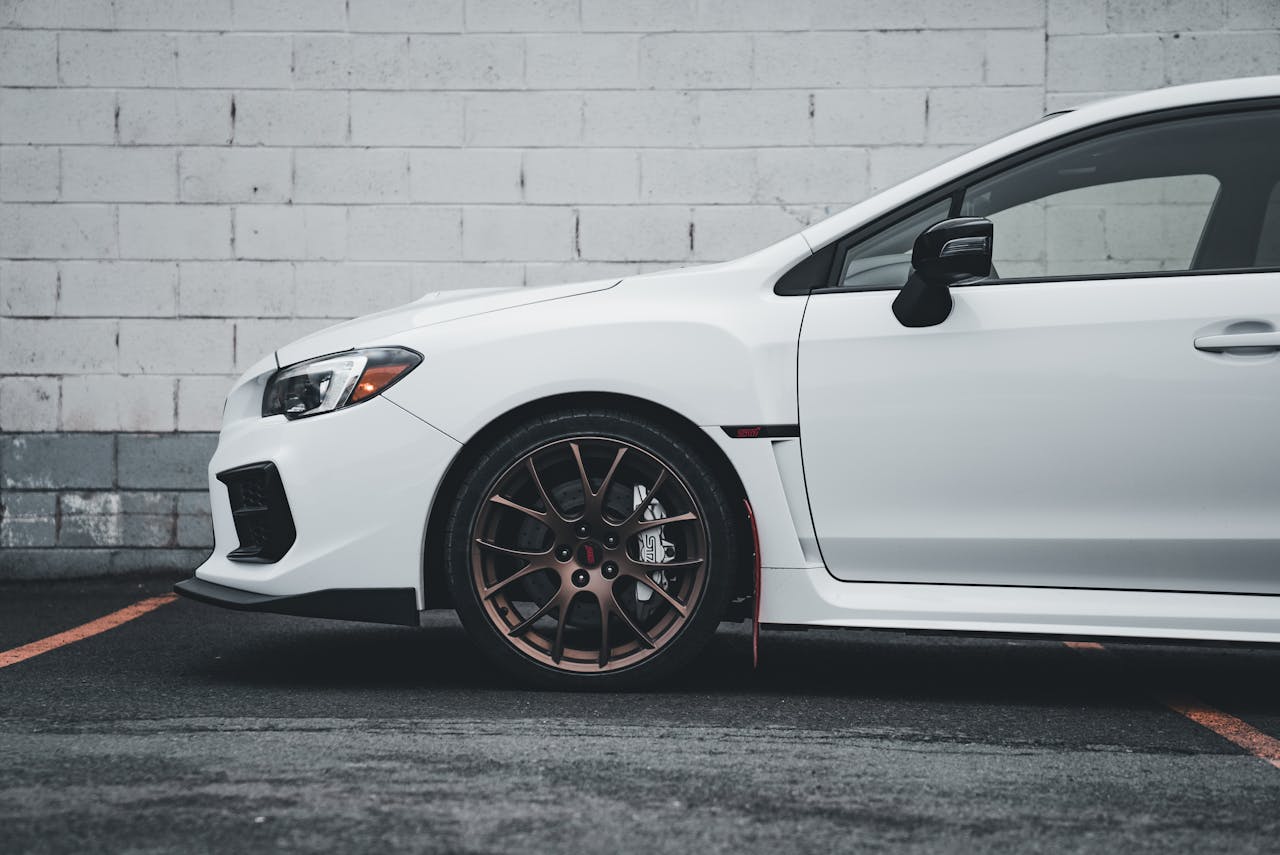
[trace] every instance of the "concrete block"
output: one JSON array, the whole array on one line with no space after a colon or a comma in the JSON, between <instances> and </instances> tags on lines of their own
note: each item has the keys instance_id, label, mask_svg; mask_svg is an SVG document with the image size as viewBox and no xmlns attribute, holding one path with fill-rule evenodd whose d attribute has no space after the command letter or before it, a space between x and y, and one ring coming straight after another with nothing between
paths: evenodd
<instances>
[{"instance_id":1,"label":"concrete block","mask_svg":"<svg viewBox=\"0 0 1280 855\"><path fill-rule=\"evenodd\" d=\"M117 147L75 146L62 149L61 197L64 201L81 202L171 202L177 200L177 154L173 149Z\"/></svg>"},{"instance_id":2,"label":"concrete block","mask_svg":"<svg viewBox=\"0 0 1280 855\"><path fill-rule=\"evenodd\" d=\"M1280 31L1253 33L1201 33L1175 34L1165 37L1167 74L1170 83L1179 84L1233 77L1272 75L1280 73Z\"/></svg>"},{"instance_id":3,"label":"concrete block","mask_svg":"<svg viewBox=\"0 0 1280 855\"><path fill-rule=\"evenodd\" d=\"M178 313L184 316L224 317L289 316L294 312L292 263L285 262L231 261L227 262L185 262L181 265L178 292Z\"/></svg>"},{"instance_id":4,"label":"concrete block","mask_svg":"<svg viewBox=\"0 0 1280 855\"><path fill-rule=\"evenodd\" d=\"M112 372L116 370L117 356L116 346L117 322L113 320L25 319L0 318L0 374L43 374Z\"/></svg>"},{"instance_id":5,"label":"concrete block","mask_svg":"<svg viewBox=\"0 0 1280 855\"><path fill-rule=\"evenodd\" d=\"M760 249L799 231L809 225L808 218L797 214L797 209L768 205L748 206L708 206L695 208L693 212L694 237L693 258L699 261L720 261L733 259Z\"/></svg>"},{"instance_id":6,"label":"concrete block","mask_svg":"<svg viewBox=\"0 0 1280 855\"><path fill-rule=\"evenodd\" d=\"M642 36L640 43L640 85L652 88L746 88L752 83L753 51L752 36L741 33L658 33Z\"/></svg>"},{"instance_id":7,"label":"concrete block","mask_svg":"<svg viewBox=\"0 0 1280 855\"><path fill-rule=\"evenodd\" d=\"M460 263L454 262L416 263L410 267L411 280L410 293L413 298L436 292L472 288L519 287L525 284L524 275L525 265L517 263L479 262Z\"/></svg>"},{"instance_id":8,"label":"concrete block","mask_svg":"<svg viewBox=\"0 0 1280 855\"><path fill-rule=\"evenodd\" d=\"M333 319L247 319L236 322L235 371L242 372L263 357L273 353L280 347L301 337L333 325Z\"/></svg>"},{"instance_id":9,"label":"concrete block","mask_svg":"<svg viewBox=\"0 0 1280 855\"><path fill-rule=\"evenodd\" d=\"M440 203L501 203L522 201L523 195L522 152L514 149L440 148L413 149L409 154L410 197L413 202Z\"/></svg>"},{"instance_id":10,"label":"concrete block","mask_svg":"<svg viewBox=\"0 0 1280 855\"><path fill-rule=\"evenodd\" d=\"M171 258L176 259L214 259L231 257L231 212L224 206L184 205L119 205L118 210L120 257L131 259Z\"/></svg>"},{"instance_id":11,"label":"concrete block","mask_svg":"<svg viewBox=\"0 0 1280 855\"><path fill-rule=\"evenodd\" d=\"M921 89L880 89L876 90L828 90L815 93L813 103L814 140L819 144L859 145L900 145L923 142L925 136L926 108L926 91Z\"/></svg>"},{"instance_id":12,"label":"concrete block","mask_svg":"<svg viewBox=\"0 0 1280 855\"><path fill-rule=\"evenodd\" d=\"M930 143L976 143L989 141L1018 128L1032 123L1044 114L1044 91L1037 87L1001 87L995 88L969 87L961 89L937 89L930 92L927 138Z\"/></svg>"},{"instance_id":13,"label":"concrete block","mask_svg":"<svg viewBox=\"0 0 1280 855\"><path fill-rule=\"evenodd\" d=\"M207 467L216 446L216 434L189 433L165 435L123 434L117 438L118 449L119 485L124 488L160 489L201 489L207 487Z\"/></svg>"},{"instance_id":14,"label":"concrete block","mask_svg":"<svg viewBox=\"0 0 1280 855\"><path fill-rule=\"evenodd\" d=\"M811 115L812 95L806 90L780 90L774 91L743 90L739 91L704 91L697 93L698 141L704 147L722 147L806 145L813 140L813 122Z\"/></svg>"},{"instance_id":15,"label":"concrete block","mask_svg":"<svg viewBox=\"0 0 1280 855\"><path fill-rule=\"evenodd\" d=\"M453 93L429 92L352 92L351 97L351 142L356 146L441 146L461 144L463 137L463 97Z\"/></svg>"},{"instance_id":16,"label":"concrete block","mask_svg":"<svg viewBox=\"0 0 1280 855\"><path fill-rule=\"evenodd\" d=\"M465 0L465 25L468 30L480 32L508 32L569 31L579 29L579 0L526 0L514 3L509 0Z\"/></svg>"},{"instance_id":17,"label":"concrete block","mask_svg":"<svg viewBox=\"0 0 1280 855\"><path fill-rule=\"evenodd\" d=\"M1093 34L1101 34L1107 31L1107 14L1108 0L1047 0L1047 30L1050 35Z\"/></svg>"},{"instance_id":18,"label":"concrete block","mask_svg":"<svg viewBox=\"0 0 1280 855\"><path fill-rule=\"evenodd\" d=\"M364 35L309 34L294 36L294 83L298 88L404 89L408 84L409 54L409 35Z\"/></svg>"},{"instance_id":19,"label":"concrete block","mask_svg":"<svg viewBox=\"0 0 1280 855\"><path fill-rule=\"evenodd\" d=\"M867 77L863 85L892 87L947 86L977 85L982 82L986 57L984 32L978 31L936 31L932 32L892 32L876 34L868 41L869 52L865 58Z\"/></svg>"},{"instance_id":20,"label":"concrete block","mask_svg":"<svg viewBox=\"0 0 1280 855\"><path fill-rule=\"evenodd\" d=\"M235 378L231 375L181 377L178 381L178 404L177 427L178 431L217 431L220 427L225 400Z\"/></svg>"},{"instance_id":21,"label":"concrete block","mask_svg":"<svg viewBox=\"0 0 1280 855\"><path fill-rule=\"evenodd\" d=\"M640 92L587 92L583 97L583 118L582 139L585 144L591 146L643 147L648 146L695 146L698 140L698 108L695 95L685 92Z\"/></svg>"},{"instance_id":22,"label":"concrete block","mask_svg":"<svg viewBox=\"0 0 1280 855\"><path fill-rule=\"evenodd\" d=\"M115 475L115 436L108 434L0 434L0 482L4 488L48 490L109 488L113 486Z\"/></svg>"},{"instance_id":23,"label":"concrete block","mask_svg":"<svg viewBox=\"0 0 1280 855\"><path fill-rule=\"evenodd\" d=\"M1116 91L1155 88L1165 83L1164 48L1158 35L1055 36L1048 44L1047 85L1054 92L1077 91Z\"/></svg>"},{"instance_id":24,"label":"concrete block","mask_svg":"<svg viewBox=\"0 0 1280 855\"><path fill-rule=\"evenodd\" d=\"M233 326L229 321L196 319L151 320L125 319L120 322L119 345L119 369L122 373L163 374L229 374L233 367Z\"/></svg>"},{"instance_id":25,"label":"concrete block","mask_svg":"<svg viewBox=\"0 0 1280 855\"><path fill-rule=\"evenodd\" d=\"M182 151L179 157L179 185L182 201L189 202L237 203L248 202L288 202L292 197L293 158L289 150L281 149L189 148Z\"/></svg>"},{"instance_id":26,"label":"concrete block","mask_svg":"<svg viewBox=\"0 0 1280 855\"><path fill-rule=\"evenodd\" d=\"M208 493L180 493L176 525L176 545L182 547L199 547L208 548L214 546L212 525Z\"/></svg>"},{"instance_id":27,"label":"concrete block","mask_svg":"<svg viewBox=\"0 0 1280 855\"><path fill-rule=\"evenodd\" d=\"M468 35L413 35L409 37L409 85L416 89L515 89L524 86L525 40L518 36Z\"/></svg>"},{"instance_id":28,"label":"concrete block","mask_svg":"<svg viewBox=\"0 0 1280 855\"><path fill-rule=\"evenodd\" d=\"M641 199L651 203L687 202L694 203L746 203L753 199L756 176L756 153L750 150L734 149L701 150L653 149L640 152Z\"/></svg>"},{"instance_id":29,"label":"concrete block","mask_svg":"<svg viewBox=\"0 0 1280 855\"><path fill-rule=\"evenodd\" d=\"M233 138L238 145L307 146L340 145L347 142L348 120L348 94L344 92L314 91L246 91L235 95L236 117Z\"/></svg>"},{"instance_id":30,"label":"concrete block","mask_svg":"<svg viewBox=\"0 0 1280 855\"><path fill-rule=\"evenodd\" d=\"M320 317L350 317L399 306L420 295L413 287L413 265L406 263L350 263L306 262L295 265L296 314Z\"/></svg>"},{"instance_id":31,"label":"concrete block","mask_svg":"<svg viewBox=\"0 0 1280 855\"><path fill-rule=\"evenodd\" d=\"M56 493L6 492L0 494L0 548L8 549L52 546L56 544L57 516L56 509Z\"/></svg>"},{"instance_id":32,"label":"concrete block","mask_svg":"<svg viewBox=\"0 0 1280 855\"><path fill-rule=\"evenodd\" d=\"M463 0L349 0L348 21L350 31L395 32L460 32L463 28Z\"/></svg>"},{"instance_id":33,"label":"concrete block","mask_svg":"<svg viewBox=\"0 0 1280 855\"><path fill-rule=\"evenodd\" d=\"M60 190L60 153L57 147L9 146L0 146L0 202L29 201L45 202L58 200Z\"/></svg>"},{"instance_id":34,"label":"concrete block","mask_svg":"<svg viewBox=\"0 0 1280 855\"><path fill-rule=\"evenodd\" d=\"M362 206L350 210L348 243L349 257L354 260L392 261L419 260L447 260L459 258L461 248L460 229L461 215L459 209L453 207L386 206Z\"/></svg>"},{"instance_id":35,"label":"concrete block","mask_svg":"<svg viewBox=\"0 0 1280 855\"><path fill-rule=\"evenodd\" d=\"M581 0L581 27L583 31L628 32L669 32L689 30L693 27L696 19L695 0L651 0L642 4L624 0Z\"/></svg>"},{"instance_id":36,"label":"concrete block","mask_svg":"<svg viewBox=\"0 0 1280 855\"><path fill-rule=\"evenodd\" d=\"M295 152L295 177L294 200L300 203L319 202L354 203L404 202L409 200L409 155L407 151L392 149L300 149Z\"/></svg>"},{"instance_id":37,"label":"concrete block","mask_svg":"<svg viewBox=\"0 0 1280 855\"><path fill-rule=\"evenodd\" d=\"M532 203L619 203L636 202L639 198L639 165L636 151L623 149L531 149L524 154L525 199Z\"/></svg>"},{"instance_id":38,"label":"concrete block","mask_svg":"<svg viewBox=\"0 0 1280 855\"><path fill-rule=\"evenodd\" d=\"M109 90L45 89L0 89L0 143L39 143L110 144L114 142L116 94Z\"/></svg>"},{"instance_id":39,"label":"concrete block","mask_svg":"<svg viewBox=\"0 0 1280 855\"><path fill-rule=\"evenodd\" d=\"M55 313L58 288L58 269L55 263L47 261L18 261L0 260L0 316L12 317L31 316L47 317Z\"/></svg>"},{"instance_id":40,"label":"concrete block","mask_svg":"<svg viewBox=\"0 0 1280 855\"><path fill-rule=\"evenodd\" d=\"M291 84L292 41L289 35L246 33L188 33L176 36L177 64L179 78L183 87L229 87L252 89L288 88Z\"/></svg>"},{"instance_id":41,"label":"concrete block","mask_svg":"<svg viewBox=\"0 0 1280 855\"><path fill-rule=\"evenodd\" d=\"M178 81L174 37L164 33L114 31L110 32L62 32L58 38L58 61L60 81L64 85L94 87L173 87Z\"/></svg>"},{"instance_id":42,"label":"concrete block","mask_svg":"<svg viewBox=\"0 0 1280 855\"><path fill-rule=\"evenodd\" d=\"M754 52L754 82L761 87L779 87L860 88L866 86L871 75L870 62L872 35L861 32L813 32L809 33L760 33L753 36ZM900 82L892 85L905 85Z\"/></svg>"},{"instance_id":43,"label":"concrete block","mask_svg":"<svg viewBox=\"0 0 1280 855\"><path fill-rule=\"evenodd\" d=\"M536 89L634 89L639 79L639 36L627 34L570 34L530 35L526 41L525 71L527 86Z\"/></svg>"},{"instance_id":44,"label":"concrete block","mask_svg":"<svg viewBox=\"0 0 1280 855\"><path fill-rule=\"evenodd\" d=\"M1213 30L1221 28L1225 22L1225 3L1206 3L1199 0L1125 0L1108 4L1107 17L1108 29L1113 32L1140 32L1144 33L1195 30Z\"/></svg>"},{"instance_id":45,"label":"concrete block","mask_svg":"<svg viewBox=\"0 0 1280 855\"><path fill-rule=\"evenodd\" d=\"M228 92L189 90L125 90L118 93L119 105L118 123L120 143L127 145L226 145L232 139L232 95Z\"/></svg>"},{"instance_id":46,"label":"concrete block","mask_svg":"<svg viewBox=\"0 0 1280 855\"><path fill-rule=\"evenodd\" d=\"M80 262L63 262L60 268L61 287L58 292L57 314L70 317L140 317L171 316L175 314L178 277L177 264L165 261L126 262L106 261Z\"/></svg>"},{"instance_id":47,"label":"concrete block","mask_svg":"<svg viewBox=\"0 0 1280 855\"><path fill-rule=\"evenodd\" d=\"M343 208L332 206L297 206L251 205L238 207L234 211L235 249L237 257L248 259L340 259L347 255L347 211Z\"/></svg>"},{"instance_id":48,"label":"concrete block","mask_svg":"<svg viewBox=\"0 0 1280 855\"><path fill-rule=\"evenodd\" d=\"M0 80L6 86L58 86L57 34L51 32L12 30L0 30Z\"/></svg>"},{"instance_id":49,"label":"concrete block","mask_svg":"<svg viewBox=\"0 0 1280 855\"><path fill-rule=\"evenodd\" d=\"M309 31L342 30L346 28L346 15L345 0L235 0L233 12L233 24L236 29L276 31Z\"/></svg>"},{"instance_id":50,"label":"concrete block","mask_svg":"<svg viewBox=\"0 0 1280 855\"><path fill-rule=\"evenodd\" d=\"M472 146L523 147L576 145L582 137L583 115L583 95L572 92L485 92L468 95L466 103L466 144Z\"/></svg>"},{"instance_id":51,"label":"concrete block","mask_svg":"<svg viewBox=\"0 0 1280 855\"><path fill-rule=\"evenodd\" d=\"M463 257L472 260L559 260L573 255L574 211L567 207L533 206L469 206L463 209Z\"/></svg>"},{"instance_id":52,"label":"concrete block","mask_svg":"<svg viewBox=\"0 0 1280 855\"><path fill-rule=\"evenodd\" d=\"M6 27L56 29L109 29L113 23L113 0L63 0L53 3L42 0L9 0L0 7L0 24Z\"/></svg>"},{"instance_id":53,"label":"concrete block","mask_svg":"<svg viewBox=\"0 0 1280 855\"><path fill-rule=\"evenodd\" d=\"M1280 28L1280 4L1270 0L1227 0L1225 11L1227 28L1233 30L1264 30Z\"/></svg>"},{"instance_id":54,"label":"concrete block","mask_svg":"<svg viewBox=\"0 0 1280 855\"><path fill-rule=\"evenodd\" d=\"M761 202L778 204L808 202L855 201L867 196L868 178L868 152L863 148L778 148L760 150L757 160L757 183L753 198Z\"/></svg>"},{"instance_id":55,"label":"concrete block","mask_svg":"<svg viewBox=\"0 0 1280 855\"><path fill-rule=\"evenodd\" d=\"M168 431L176 428L175 381L173 377L137 375L79 375L63 377L60 429L72 431L124 430L129 431Z\"/></svg>"},{"instance_id":56,"label":"concrete block","mask_svg":"<svg viewBox=\"0 0 1280 855\"><path fill-rule=\"evenodd\" d=\"M0 208L0 255L11 259L34 258L95 258L110 257L116 255L115 210L107 205L35 204L7 204Z\"/></svg>"},{"instance_id":57,"label":"concrete block","mask_svg":"<svg viewBox=\"0 0 1280 855\"><path fill-rule=\"evenodd\" d=\"M986 59L985 82L990 85L1045 85L1045 63L1047 40L1043 29L1026 30L992 30L986 34Z\"/></svg>"},{"instance_id":58,"label":"concrete block","mask_svg":"<svg viewBox=\"0 0 1280 855\"><path fill-rule=\"evenodd\" d=\"M593 206L580 209L579 236L579 256L584 260L627 262L672 262L685 260L692 255L693 227L690 209L685 206Z\"/></svg>"},{"instance_id":59,"label":"concrete block","mask_svg":"<svg viewBox=\"0 0 1280 855\"><path fill-rule=\"evenodd\" d=\"M808 30L811 25L810 5L806 2L778 2L774 0L701 0L697 5L696 29L718 31L771 31Z\"/></svg>"},{"instance_id":60,"label":"concrete block","mask_svg":"<svg viewBox=\"0 0 1280 855\"><path fill-rule=\"evenodd\" d=\"M223 31L232 29L232 0L114 0L115 26L123 30L155 30L178 31L203 30Z\"/></svg>"},{"instance_id":61,"label":"concrete block","mask_svg":"<svg viewBox=\"0 0 1280 855\"><path fill-rule=\"evenodd\" d=\"M57 429L59 402L59 380L55 377L34 377L13 376L0 378L0 432L27 432L50 431Z\"/></svg>"},{"instance_id":62,"label":"concrete block","mask_svg":"<svg viewBox=\"0 0 1280 855\"><path fill-rule=\"evenodd\" d=\"M532 287L606 279L622 279L636 274L639 269L638 264L611 262L569 261L567 262L532 262L525 265L525 285Z\"/></svg>"},{"instance_id":63,"label":"concrete block","mask_svg":"<svg viewBox=\"0 0 1280 855\"><path fill-rule=\"evenodd\" d=\"M877 192L913 177L922 172L968 150L970 146L960 145L945 146L935 145L918 146L888 146L869 149L870 165L870 181L869 192Z\"/></svg>"}]
</instances>

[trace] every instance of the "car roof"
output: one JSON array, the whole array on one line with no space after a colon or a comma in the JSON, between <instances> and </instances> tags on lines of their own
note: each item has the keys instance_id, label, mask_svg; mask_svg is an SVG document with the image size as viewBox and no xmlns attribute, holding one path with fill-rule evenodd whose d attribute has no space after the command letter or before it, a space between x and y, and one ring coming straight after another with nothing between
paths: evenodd
<instances>
[{"instance_id":1,"label":"car roof","mask_svg":"<svg viewBox=\"0 0 1280 855\"><path fill-rule=\"evenodd\" d=\"M1072 110L1052 114L1035 123L958 156L883 191L804 230L801 234L813 251L873 219L932 190L997 160L1064 135L1118 119L1181 107L1280 96L1280 75L1196 83L1130 94L1089 103Z\"/></svg>"}]
</instances>

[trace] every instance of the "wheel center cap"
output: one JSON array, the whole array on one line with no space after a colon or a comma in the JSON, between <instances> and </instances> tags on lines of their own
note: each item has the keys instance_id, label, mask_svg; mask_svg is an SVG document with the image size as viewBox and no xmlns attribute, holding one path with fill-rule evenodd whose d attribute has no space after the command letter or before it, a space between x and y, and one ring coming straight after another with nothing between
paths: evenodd
<instances>
[{"instance_id":1,"label":"wheel center cap","mask_svg":"<svg viewBox=\"0 0 1280 855\"><path fill-rule=\"evenodd\" d=\"M585 567L594 567L598 565L603 558L604 549L598 542L592 541L586 541L578 547L576 555L579 564Z\"/></svg>"}]
</instances>

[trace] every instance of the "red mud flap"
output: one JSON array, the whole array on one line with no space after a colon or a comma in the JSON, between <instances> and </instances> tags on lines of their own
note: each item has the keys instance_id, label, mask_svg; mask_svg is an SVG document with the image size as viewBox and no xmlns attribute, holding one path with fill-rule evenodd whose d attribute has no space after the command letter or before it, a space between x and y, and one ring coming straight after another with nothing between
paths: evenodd
<instances>
[{"instance_id":1,"label":"red mud flap","mask_svg":"<svg viewBox=\"0 0 1280 855\"><path fill-rule=\"evenodd\" d=\"M753 654L753 669L758 668L759 656L759 627L761 579L761 560L759 534L752 508L749 500L743 499L751 529L753 541L754 586L753 593L752 648Z\"/></svg>"}]
</instances>

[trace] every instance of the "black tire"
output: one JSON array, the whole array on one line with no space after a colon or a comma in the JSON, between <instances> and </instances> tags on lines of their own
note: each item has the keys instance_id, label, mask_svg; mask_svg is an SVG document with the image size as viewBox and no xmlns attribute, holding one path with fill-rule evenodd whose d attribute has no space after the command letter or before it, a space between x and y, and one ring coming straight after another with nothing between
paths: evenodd
<instances>
[{"instance_id":1,"label":"black tire","mask_svg":"<svg viewBox=\"0 0 1280 855\"><path fill-rule=\"evenodd\" d=\"M491 660L518 679L535 687L565 690L632 690L663 680L687 665L706 645L724 616L743 559L741 498L724 488L707 458L671 431L620 409L592 407L540 414L517 426L478 455L461 484L444 530L446 573L455 607L470 636ZM624 597L614 597L615 583L591 582L610 586L606 595L570 590L565 571L584 559L577 556L547 572L557 593L566 592L567 604L544 614L542 627L552 614L561 615L555 642L564 656L561 634L586 630L565 628L567 619L595 601L599 607L597 629L601 650L609 650L635 626L630 656L641 657L631 665L615 658L604 670L610 652L602 652L599 672L592 672L591 663L578 660L571 671L567 662L529 649L523 637L515 639L498 624L510 610L488 603L501 580L487 587L477 542L477 524L487 524L494 497L521 466L534 474L530 481L554 505L560 505L549 485L545 490L535 464L527 462L568 445L579 462L578 473L588 472L580 450L592 442L607 450L611 441L633 453L626 459L634 466L660 464L672 477L652 479L672 491L678 479L683 489L675 499L688 498L694 507L687 513L702 521L697 543L702 560L683 562L694 567L680 583L698 588L686 602L677 597L657 606L668 610L665 641L658 647L644 648L640 640L649 641L645 629L634 620L644 589L631 578L619 577L616 562L609 577L609 561L592 571L621 583L630 582L632 614L608 613L605 598L617 606ZM625 456L620 452L598 487L601 506L628 487L619 463ZM634 553L639 546L618 545L613 529L609 529L612 554ZM596 489L593 475L584 475L582 519L587 519L586 492ZM543 515L558 522L564 514L542 502ZM602 511L602 526L615 524L616 507ZM653 567L624 554L623 569L637 570L628 561L648 569ZM561 537L548 526L543 536L548 544L557 542ZM618 484L608 484L616 468ZM526 559L524 567L530 571L535 561ZM528 579L508 587L530 586ZM674 546L663 551L670 561ZM687 574L672 570L673 577Z\"/></svg>"}]
</instances>

